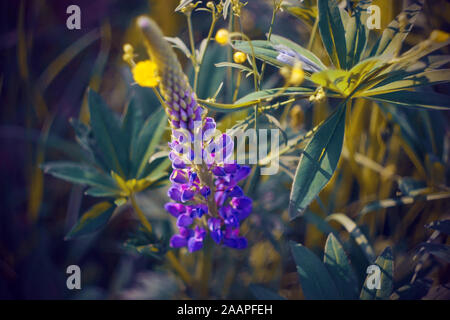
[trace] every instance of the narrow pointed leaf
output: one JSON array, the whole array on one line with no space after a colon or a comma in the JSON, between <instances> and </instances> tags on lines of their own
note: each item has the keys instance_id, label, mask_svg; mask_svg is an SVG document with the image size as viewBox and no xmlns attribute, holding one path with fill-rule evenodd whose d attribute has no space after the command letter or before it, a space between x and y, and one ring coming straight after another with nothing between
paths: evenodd
<instances>
[{"instance_id":1,"label":"narrow pointed leaf","mask_svg":"<svg viewBox=\"0 0 450 320\"><path fill-rule=\"evenodd\" d=\"M155 151L157 146L158 145L166 127L167 127L167 116L165 113L163 108L161 108L156 112L145 122L137 139L136 145L133 149L132 159L133 167L133 175L138 179L143 177L145 169L148 165L150 158Z\"/></svg>"},{"instance_id":2,"label":"narrow pointed leaf","mask_svg":"<svg viewBox=\"0 0 450 320\"><path fill-rule=\"evenodd\" d=\"M326 120L319 128L303 152L298 165L292 187L290 198L290 216L292 220L303 212L330 180L336 168L341 154L345 128L345 117L346 105L340 105L337 111Z\"/></svg>"},{"instance_id":3,"label":"narrow pointed leaf","mask_svg":"<svg viewBox=\"0 0 450 320\"><path fill-rule=\"evenodd\" d=\"M333 63L337 68L346 69L347 52L344 26L341 18L341 14L336 0L318 0L319 18L319 29L323 43Z\"/></svg>"},{"instance_id":4,"label":"narrow pointed leaf","mask_svg":"<svg viewBox=\"0 0 450 320\"><path fill-rule=\"evenodd\" d=\"M442 110L450 110L450 97L446 95L432 92L427 92L409 91L404 90L400 91L368 96L367 99L378 101L392 103L398 105L419 108Z\"/></svg>"},{"instance_id":5,"label":"narrow pointed leaf","mask_svg":"<svg viewBox=\"0 0 450 320\"><path fill-rule=\"evenodd\" d=\"M327 300L340 299L340 296L333 280L324 264L320 260L318 257L307 248L300 244L290 242L291 249L297 268L303 293L306 299L311 300Z\"/></svg>"},{"instance_id":6,"label":"narrow pointed leaf","mask_svg":"<svg viewBox=\"0 0 450 320\"><path fill-rule=\"evenodd\" d=\"M102 173L96 169L90 166L71 162L50 162L42 165L41 167L45 173L51 174L53 176L63 180L77 184L87 185L92 186L99 187L103 187L111 189L115 189L115 184L113 180L108 176Z\"/></svg>"},{"instance_id":7,"label":"narrow pointed leaf","mask_svg":"<svg viewBox=\"0 0 450 320\"><path fill-rule=\"evenodd\" d=\"M334 235L330 233L325 244L324 257L324 263L335 283L343 299L358 299L358 284L356 276L348 258L342 246Z\"/></svg>"},{"instance_id":8,"label":"narrow pointed leaf","mask_svg":"<svg viewBox=\"0 0 450 320\"><path fill-rule=\"evenodd\" d=\"M363 288L361 292L360 299L365 300L385 300L389 299L393 289L393 281L394 263L392 251L390 247L387 247L380 256L376 259L375 263L380 269L380 289L369 289L367 286L367 281L370 281L372 275L368 275L364 284Z\"/></svg>"},{"instance_id":9,"label":"narrow pointed leaf","mask_svg":"<svg viewBox=\"0 0 450 320\"><path fill-rule=\"evenodd\" d=\"M115 116L110 108L105 104L100 96L92 90L89 90L88 95L90 118L90 122L97 145L102 153L103 157L102 158L108 166L108 170L112 170L122 175L126 175L128 169L128 165L125 139L120 128L118 119Z\"/></svg>"},{"instance_id":10,"label":"narrow pointed leaf","mask_svg":"<svg viewBox=\"0 0 450 320\"><path fill-rule=\"evenodd\" d=\"M96 231L106 225L115 209L115 206L109 202L102 202L95 205L82 215L80 219L67 235L65 239L67 240L75 237L88 234Z\"/></svg>"}]
</instances>

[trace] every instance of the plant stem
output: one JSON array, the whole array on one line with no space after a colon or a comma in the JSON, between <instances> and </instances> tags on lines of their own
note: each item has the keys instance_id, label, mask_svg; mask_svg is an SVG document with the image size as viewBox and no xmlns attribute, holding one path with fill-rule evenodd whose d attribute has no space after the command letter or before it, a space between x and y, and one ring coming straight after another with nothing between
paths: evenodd
<instances>
[{"instance_id":1,"label":"plant stem","mask_svg":"<svg viewBox=\"0 0 450 320\"><path fill-rule=\"evenodd\" d=\"M152 228L150 223L147 219L142 211L138 205L135 198L135 195L132 193L129 198L131 202L132 206L136 213L140 221L145 228L149 233L152 233Z\"/></svg>"},{"instance_id":2,"label":"plant stem","mask_svg":"<svg viewBox=\"0 0 450 320\"><path fill-rule=\"evenodd\" d=\"M217 20L215 14L215 10L213 10L212 15L212 20L211 24L206 41L205 49L204 49L199 58L199 61L196 69L194 66L195 75L194 76L194 92L198 91L197 90L198 84L198 79L201 67L203 63L204 57L205 55L214 30L215 26Z\"/></svg>"},{"instance_id":3,"label":"plant stem","mask_svg":"<svg viewBox=\"0 0 450 320\"><path fill-rule=\"evenodd\" d=\"M318 23L319 21L318 17L316 17L312 30L310 38L307 49L310 51L311 51L312 47L313 46L317 31L318 27Z\"/></svg>"},{"instance_id":4,"label":"plant stem","mask_svg":"<svg viewBox=\"0 0 450 320\"><path fill-rule=\"evenodd\" d=\"M166 255L167 260L169 261L175 271L177 271L180 276L184 282L188 285L192 284L192 280L191 276L184 267L183 267L175 256L173 252L174 251L168 251Z\"/></svg>"},{"instance_id":5,"label":"plant stem","mask_svg":"<svg viewBox=\"0 0 450 320\"><path fill-rule=\"evenodd\" d=\"M279 4L275 2L274 1L274 6L272 14L272 18L271 21L267 38L268 41L270 41L271 35L272 35L273 27L276 15L279 9ZM259 86L261 86L261 81L262 81L266 66L266 62L264 61L261 68L261 73L259 79Z\"/></svg>"}]
</instances>

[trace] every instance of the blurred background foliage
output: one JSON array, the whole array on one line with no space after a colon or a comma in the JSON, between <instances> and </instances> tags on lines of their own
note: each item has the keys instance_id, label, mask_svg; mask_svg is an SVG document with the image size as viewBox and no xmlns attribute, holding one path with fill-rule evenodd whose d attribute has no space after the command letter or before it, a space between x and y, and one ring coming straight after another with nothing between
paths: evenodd
<instances>
[{"instance_id":1,"label":"blurred background foliage","mask_svg":"<svg viewBox=\"0 0 450 320\"><path fill-rule=\"evenodd\" d=\"M287 210L291 180L287 174L265 177L256 186L247 186L257 203L251 218L243 227L250 245L245 251L216 250L208 291L193 292L161 262L123 249L123 243L138 224L131 208L127 206L115 214L106 228L94 235L67 241L63 238L84 211L94 203L90 197L83 197L83 188L44 175L39 167L45 160L82 159L82 151L75 143L74 132L68 121L72 118L88 123L87 87L96 90L114 111L121 114L132 95L138 100L146 118L160 106L150 89L133 86L129 70L122 60L122 45L127 42L132 44L141 58L146 56L139 34L134 27L134 18L147 13L156 20L167 36L179 37L188 43L187 25L183 15L174 12L179 0L121 1L117 0L77 1L1 1L0 82L1 115L0 119L2 207L0 211L0 298L38 299L61 298L101 299L204 298L254 298L262 285L288 299L304 299L287 240L299 242L318 254L322 253L329 231L337 232L359 274L364 274L368 263L363 259L352 237L331 221L332 229L317 222L335 212L341 212L355 220L372 245L377 256L388 246L392 247L395 260L394 289L398 289L409 283L416 270L423 290L412 297L448 298L448 291L428 290L450 283L449 262L433 255L418 255L418 245L428 240L433 233L424 226L433 221L448 218L450 212L448 199L429 200L415 197L411 201L403 197L430 194L437 190L448 190L449 164L449 112L407 110L397 113L386 105L378 107L372 102L357 100L349 118L342 158L334 177L302 218L290 222ZM212 97L223 80L224 86L217 100L229 103L233 99L235 74L227 68L215 68L215 63L231 60L232 50L211 43L199 79L199 98ZM326 103L316 103L312 108L307 101L289 105L275 112L284 128L293 133L310 129L329 116L330 110ZM433 29L450 30L450 3L444 0L428 1L406 43L412 46L426 39ZM242 10L240 25L236 19L232 29L241 30L252 39L264 39L272 18L272 1L250 0ZM307 46L313 26L306 19L300 20L285 10L276 15L273 32ZM139 203L152 220L170 220L164 210L165 190L153 191L140 194ZM382 30L409 1L374 0L382 9ZM206 12L193 13L194 39L198 45L208 34L210 19ZM73 292L66 289L66 266L78 264L82 271L82 291ZM82 12L82 30L67 30L66 25L66 8L73 3L79 5ZM229 114L216 114L221 129L230 127L247 116L245 111ZM180 251L179 259L193 274L201 272L197 263L202 252L190 255ZM267 66L263 88L279 87L283 82L275 68ZM239 97L251 91L251 79L243 79ZM320 58L328 61L318 38L312 44L312 51L324 53ZM183 54L178 52L188 74L192 75L191 65ZM449 93L449 85L439 85L438 92ZM218 27L227 27L230 20L219 19ZM449 242L444 236L432 241ZM440 52L449 55L447 47Z\"/></svg>"}]
</instances>

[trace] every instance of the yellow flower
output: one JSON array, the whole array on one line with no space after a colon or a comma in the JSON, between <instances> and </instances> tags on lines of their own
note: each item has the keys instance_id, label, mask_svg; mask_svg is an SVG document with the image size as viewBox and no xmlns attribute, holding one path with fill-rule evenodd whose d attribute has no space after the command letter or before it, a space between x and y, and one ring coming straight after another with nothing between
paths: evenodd
<instances>
[{"instance_id":1,"label":"yellow flower","mask_svg":"<svg viewBox=\"0 0 450 320\"><path fill-rule=\"evenodd\" d=\"M238 51L234 53L233 58L234 62L240 64L244 63L247 59L247 55L245 53Z\"/></svg>"},{"instance_id":2,"label":"yellow flower","mask_svg":"<svg viewBox=\"0 0 450 320\"><path fill-rule=\"evenodd\" d=\"M439 30L435 30L431 33L430 37L430 41L431 39L433 42L442 43L448 41L450 38L450 34L446 32Z\"/></svg>"},{"instance_id":3,"label":"yellow flower","mask_svg":"<svg viewBox=\"0 0 450 320\"><path fill-rule=\"evenodd\" d=\"M153 87L157 86L160 79L158 75L158 71L157 66L155 62L148 60L138 62L132 71L134 80L141 86L146 87Z\"/></svg>"},{"instance_id":4,"label":"yellow flower","mask_svg":"<svg viewBox=\"0 0 450 320\"><path fill-rule=\"evenodd\" d=\"M220 44L221 45L226 45L229 41L229 32L225 29L219 29L216 34L215 38L216 42Z\"/></svg>"},{"instance_id":5,"label":"yellow flower","mask_svg":"<svg viewBox=\"0 0 450 320\"><path fill-rule=\"evenodd\" d=\"M302 63L299 61L297 61L292 68L284 67L279 71L286 80L289 86L290 85L295 85L295 86L299 85L303 82L305 74L302 68Z\"/></svg>"}]
</instances>

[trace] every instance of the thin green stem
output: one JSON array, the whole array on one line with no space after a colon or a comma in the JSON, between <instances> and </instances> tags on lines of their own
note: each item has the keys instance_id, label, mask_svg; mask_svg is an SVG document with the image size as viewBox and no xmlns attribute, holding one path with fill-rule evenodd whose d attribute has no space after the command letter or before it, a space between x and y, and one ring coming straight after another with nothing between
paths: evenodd
<instances>
[{"instance_id":1,"label":"thin green stem","mask_svg":"<svg viewBox=\"0 0 450 320\"><path fill-rule=\"evenodd\" d=\"M308 45L307 49L310 51L311 51L317 33L318 25L319 20L318 17L316 17L312 30Z\"/></svg>"},{"instance_id":2,"label":"thin green stem","mask_svg":"<svg viewBox=\"0 0 450 320\"><path fill-rule=\"evenodd\" d=\"M215 9L213 6L212 15L212 20L206 41L205 49L201 53L196 69L194 66L194 73L195 71L194 78L194 92L197 92L198 84L198 79L202 64L208 47L212 37L213 33L217 21Z\"/></svg>"},{"instance_id":3,"label":"thin green stem","mask_svg":"<svg viewBox=\"0 0 450 320\"><path fill-rule=\"evenodd\" d=\"M150 223L145 216L143 212L138 205L135 198L135 195L132 193L129 198L133 208L137 215L140 221L146 230L150 233L152 233L152 228Z\"/></svg>"},{"instance_id":4,"label":"thin green stem","mask_svg":"<svg viewBox=\"0 0 450 320\"><path fill-rule=\"evenodd\" d=\"M267 39L269 42L272 34L273 28L273 27L276 15L280 8L279 5L281 3L276 3L276 1L274 1L274 5L272 14L272 18L271 21L267 38ZM261 81L262 81L266 66L266 62L264 61L261 68L261 73L259 79L259 86L261 86Z\"/></svg>"}]
</instances>

